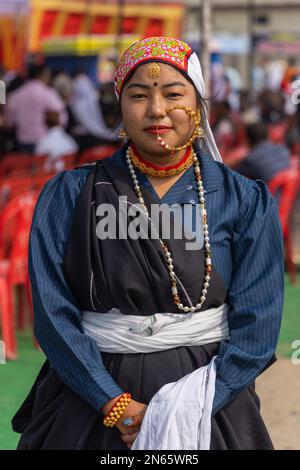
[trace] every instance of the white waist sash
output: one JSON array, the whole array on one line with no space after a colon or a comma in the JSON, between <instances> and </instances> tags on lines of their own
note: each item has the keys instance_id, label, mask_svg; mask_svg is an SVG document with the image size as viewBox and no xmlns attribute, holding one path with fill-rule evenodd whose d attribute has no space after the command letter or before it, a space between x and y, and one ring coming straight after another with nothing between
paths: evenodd
<instances>
[{"instance_id":1,"label":"white waist sash","mask_svg":"<svg viewBox=\"0 0 300 470\"><path fill-rule=\"evenodd\" d=\"M118 309L114 308L107 313L84 311L82 321L85 334L94 339L100 351L112 353L146 353L165 350L181 346L197 346L219 341L230 338L227 319L228 305L224 303L219 307L195 313L184 314L164 313L158 313L148 316L123 315Z\"/></svg>"},{"instance_id":2,"label":"white waist sash","mask_svg":"<svg viewBox=\"0 0 300 470\"><path fill-rule=\"evenodd\" d=\"M84 332L95 340L100 351L115 353L147 353L165 350L181 346L196 346L228 339L229 335L227 316L229 306L225 303L217 308L212 308L201 312L185 314L159 313L149 316L137 316L125 315L115 308L106 313L83 311L83 324ZM202 367L183 377L179 381L166 384L154 395L148 406L138 435L132 446L131 450L206 450L210 449L211 423L211 415L215 388L216 370L214 357L208 365Z\"/></svg>"}]
</instances>

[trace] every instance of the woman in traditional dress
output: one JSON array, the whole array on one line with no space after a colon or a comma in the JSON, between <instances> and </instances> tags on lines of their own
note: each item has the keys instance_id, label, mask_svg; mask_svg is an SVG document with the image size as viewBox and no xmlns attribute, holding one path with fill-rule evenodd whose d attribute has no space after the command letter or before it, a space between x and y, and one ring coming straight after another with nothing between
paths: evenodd
<instances>
[{"instance_id":1,"label":"woman in traditional dress","mask_svg":"<svg viewBox=\"0 0 300 470\"><path fill-rule=\"evenodd\" d=\"M259 400L254 389L254 380L272 363L279 333L283 300L283 269L282 236L276 203L264 183L247 179L224 165L211 132L204 103L205 91L199 60L190 47L180 40L163 37L153 37L136 42L127 49L116 68L115 85L124 127L125 145L111 157L58 175L46 185L38 201L31 229L29 264L34 307L34 328L36 336L47 358L26 400L13 419L13 429L22 435L17 449L94 449L99 450L130 449L273 449L272 443L261 416ZM153 207L170 208L170 235L163 234L168 217L154 224ZM133 211L142 216L139 237ZM182 237L175 236L173 228L183 227ZM111 236L117 226L117 236Z\"/></svg>"}]
</instances>

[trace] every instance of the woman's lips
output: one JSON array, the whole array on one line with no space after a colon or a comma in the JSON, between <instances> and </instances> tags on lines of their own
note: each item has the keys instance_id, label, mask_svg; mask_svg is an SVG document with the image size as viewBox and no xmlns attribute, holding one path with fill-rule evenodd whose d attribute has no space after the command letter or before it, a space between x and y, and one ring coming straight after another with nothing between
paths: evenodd
<instances>
[{"instance_id":1,"label":"woman's lips","mask_svg":"<svg viewBox=\"0 0 300 470\"><path fill-rule=\"evenodd\" d=\"M150 133L156 135L168 133L171 129L172 128L160 128L156 129L145 129L145 132Z\"/></svg>"}]
</instances>

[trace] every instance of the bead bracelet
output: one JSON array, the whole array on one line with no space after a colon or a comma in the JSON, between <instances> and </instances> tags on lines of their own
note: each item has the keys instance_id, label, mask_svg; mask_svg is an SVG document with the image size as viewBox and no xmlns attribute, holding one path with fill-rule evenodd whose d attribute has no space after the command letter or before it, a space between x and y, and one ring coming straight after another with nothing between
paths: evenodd
<instances>
[{"instance_id":1,"label":"bead bracelet","mask_svg":"<svg viewBox=\"0 0 300 470\"><path fill-rule=\"evenodd\" d=\"M115 425L124 413L128 406L132 398L130 393L124 393L114 404L110 410L105 416L103 422L103 424L107 427L114 427Z\"/></svg>"}]
</instances>

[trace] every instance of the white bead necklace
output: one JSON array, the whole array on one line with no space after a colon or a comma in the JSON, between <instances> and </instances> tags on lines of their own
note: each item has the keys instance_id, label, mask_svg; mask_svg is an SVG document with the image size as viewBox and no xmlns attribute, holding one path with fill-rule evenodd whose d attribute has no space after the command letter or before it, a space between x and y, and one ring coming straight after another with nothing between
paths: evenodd
<instances>
[{"instance_id":1,"label":"white bead necklace","mask_svg":"<svg viewBox=\"0 0 300 470\"><path fill-rule=\"evenodd\" d=\"M159 240L165 255L172 287L172 293L174 302L179 310L186 312L184 313L192 312L192 313L200 309L205 301L211 275L210 274L212 270L211 254L207 221L207 213L205 207L204 191L202 181L199 162L194 150L192 148L194 171L199 194L200 208L202 216L202 222L204 238L205 252L205 280L199 303L194 306L189 307L183 305L180 299L177 287L176 275L174 269L173 261L171 253L166 244L159 237ZM148 218L150 219L149 213L143 198L141 190L131 158L130 152L130 146L126 153L126 158L133 183L135 192L137 196L139 203L143 205Z\"/></svg>"}]
</instances>

